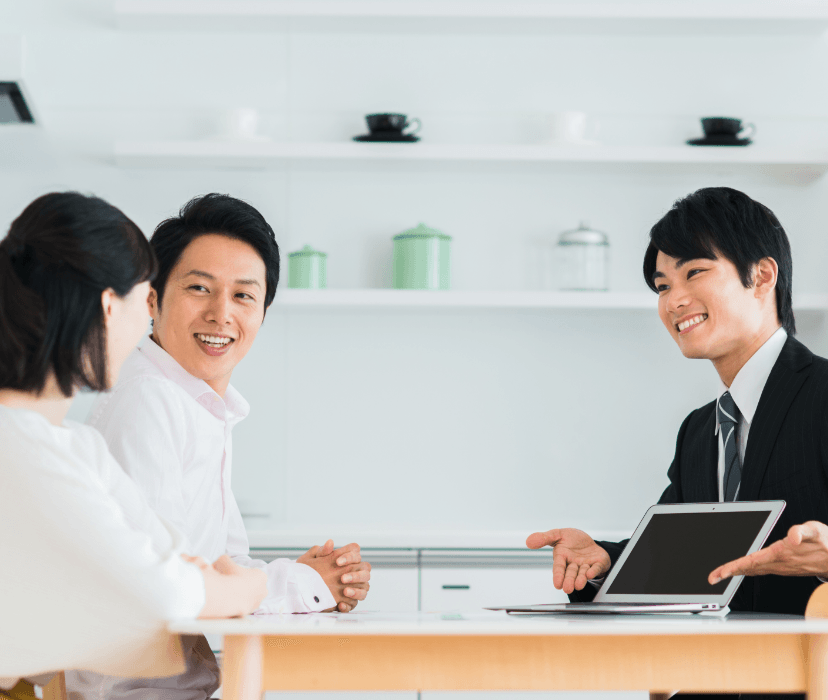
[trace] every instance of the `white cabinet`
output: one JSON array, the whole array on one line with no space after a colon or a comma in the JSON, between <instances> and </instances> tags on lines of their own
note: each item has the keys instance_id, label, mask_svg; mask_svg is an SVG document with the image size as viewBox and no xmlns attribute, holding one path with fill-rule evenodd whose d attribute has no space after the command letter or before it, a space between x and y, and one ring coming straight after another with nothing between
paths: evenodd
<instances>
[{"instance_id":1,"label":"white cabinet","mask_svg":"<svg viewBox=\"0 0 828 700\"><path fill-rule=\"evenodd\" d=\"M418 611L419 589L419 572L416 565L390 565L382 563L376 563L372 561L372 566L370 588L368 596L365 601L360 602L355 611L388 612L414 612ZM366 559L371 561L367 554Z\"/></svg>"},{"instance_id":2,"label":"white cabinet","mask_svg":"<svg viewBox=\"0 0 828 700\"><path fill-rule=\"evenodd\" d=\"M527 552L514 552L504 551L479 553L423 550L421 561L421 610L426 611L469 611L487 607L498 607L506 605L533 604L557 602L568 602L566 595L554 588L552 578L552 563L551 556Z\"/></svg>"}]
</instances>

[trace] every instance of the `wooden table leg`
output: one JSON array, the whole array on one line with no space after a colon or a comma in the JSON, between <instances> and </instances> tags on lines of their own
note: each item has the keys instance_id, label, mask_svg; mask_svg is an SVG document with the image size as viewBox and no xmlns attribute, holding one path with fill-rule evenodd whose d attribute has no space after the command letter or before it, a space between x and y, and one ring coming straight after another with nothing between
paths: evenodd
<instances>
[{"instance_id":1,"label":"wooden table leg","mask_svg":"<svg viewBox=\"0 0 828 700\"><path fill-rule=\"evenodd\" d=\"M828 635L811 635L809 639L808 674L808 700L828 700Z\"/></svg>"},{"instance_id":2,"label":"wooden table leg","mask_svg":"<svg viewBox=\"0 0 828 700\"><path fill-rule=\"evenodd\" d=\"M224 638L223 664L223 690L222 695L225 700L261 700L263 692L263 681L262 636L239 636L231 635Z\"/></svg>"}]
</instances>

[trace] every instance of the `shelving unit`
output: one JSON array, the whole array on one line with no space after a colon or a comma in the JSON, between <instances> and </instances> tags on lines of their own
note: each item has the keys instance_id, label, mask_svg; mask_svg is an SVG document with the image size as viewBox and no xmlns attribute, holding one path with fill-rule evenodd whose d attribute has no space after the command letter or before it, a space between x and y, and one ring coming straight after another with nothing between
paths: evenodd
<instances>
[{"instance_id":1,"label":"shelving unit","mask_svg":"<svg viewBox=\"0 0 828 700\"><path fill-rule=\"evenodd\" d=\"M304 290L287 288L278 291L274 304L274 310L357 310L364 309L415 310L419 309L442 310L577 310L640 310L652 312L657 308L657 296L650 292L557 292L535 291L436 291L379 289L341 290ZM807 311L828 312L828 294L801 294L794 298L794 311Z\"/></svg>"},{"instance_id":2,"label":"shelving unit","mask_svg":"<svg viewBox=\"0 0 828 700\"><path fill-rule=\"evenodd\" d=\"M500 144L478 145L455 144L323 142L319 143L205 140L201 141L124 141L116 143L114 149L116 164L127 167L181 168L192 167L270 168L292 163L345 163L352 166L368 165L372 163L497 164L510 165L533 164L560 165L589 164L601 166L624 165L633 167L672 166L731 166L821 176L828 168L828 153L812 149L770 148L755 145L741 148L674 146L600 146L506 145Z\"/></svg>"},{"instance_id":3,"label":"shelving unit","mask_svg":"<svg viewBox=\"0 0 828 700\"><path fill-rule=\"evenodd\" d=\"M722 3L705 0L668 2L616 0L574 2L558 0L351 0L115 0L115 16L119 27L135 30L175 30L326 31L466 32L487 31L614 33L741 34L818 34L828 29L828 6L814 0L763 0Z\"/></svg>"}]
</instances>

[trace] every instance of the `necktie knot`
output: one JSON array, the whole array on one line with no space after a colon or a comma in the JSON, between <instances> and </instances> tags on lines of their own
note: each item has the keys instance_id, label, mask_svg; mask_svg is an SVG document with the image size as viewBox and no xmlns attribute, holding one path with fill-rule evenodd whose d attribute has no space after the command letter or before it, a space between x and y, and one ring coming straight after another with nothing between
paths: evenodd
<instances>
[{"instance_id":1,"label":"necktie knot","mask_svg":"<svg viewBox=\"0 0 828 700\"><path fill-rule=\"evenodd\" d=\"M725 392L720 396L718 404L718 415L720 424L725 422L730 423L738 423L739 419L739 412L734 400L729 392Z\"/></svg>"}]
</instances>

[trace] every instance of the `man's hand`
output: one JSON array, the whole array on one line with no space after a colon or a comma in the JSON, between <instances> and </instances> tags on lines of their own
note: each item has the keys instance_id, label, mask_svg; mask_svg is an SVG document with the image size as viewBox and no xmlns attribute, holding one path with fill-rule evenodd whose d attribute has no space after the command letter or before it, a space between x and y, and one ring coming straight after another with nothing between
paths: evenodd
<instances>
[{"instance_id":1,"label":"man's hand","mask_svg":"<svg viewBox=\"0 0 828 700\"><path fill-rule=\"evenodd\" d=\"M609 554L586 533L576 529L567 528L534 533L527 538L526 543L528 548L537 549L546 546L553 546L553 585L568 594L576 590L582 590L587 584L588 580L598 578L607 572L611 565Z\"/></svg>"},{"instance_id":2,"label":"man's hand","mask_svg":"<svg viewBox=\"0 0 828 700\"><path fill-rule=\"evenodd\" d=\"M809 521L803 524L791 527L786 537L755 553L724 564L710 573L708 581L712 585L736 575L763 575L772 574L786 576L813 576L828 577L828 525L815 521Z\"/></svg>"},{"instance_id":3,"label":"man's hand","mask_svg":"<svg viewBox=\"0 0 828 700\"><path fill-rule=\"evenodd\" d=\"M206 602L199 615L200 619L240 616L252 613L267 595L267 576L263 571L239 566L226 555L219 558L211 565L202 558L182 554L182 559L197 566L201 571L204 578Z\"/></svg>"},{"instance_id":4,"label":"man's hand","mask_svg":"<svg viewBox=\"0 0 828 700\"><path fill-rule=\"evenodd\" d=\"M364 600L370 587L369 583L371 566L369 562L362 562L359 544L351 544L334 550L333 540L329 540L322 546L313 547L296 561L314 568L320 575L328 586L337 603L337 607L326 612L337 610L341 612L351 612L360 600Z\"/></svg>"}]
</instances>

